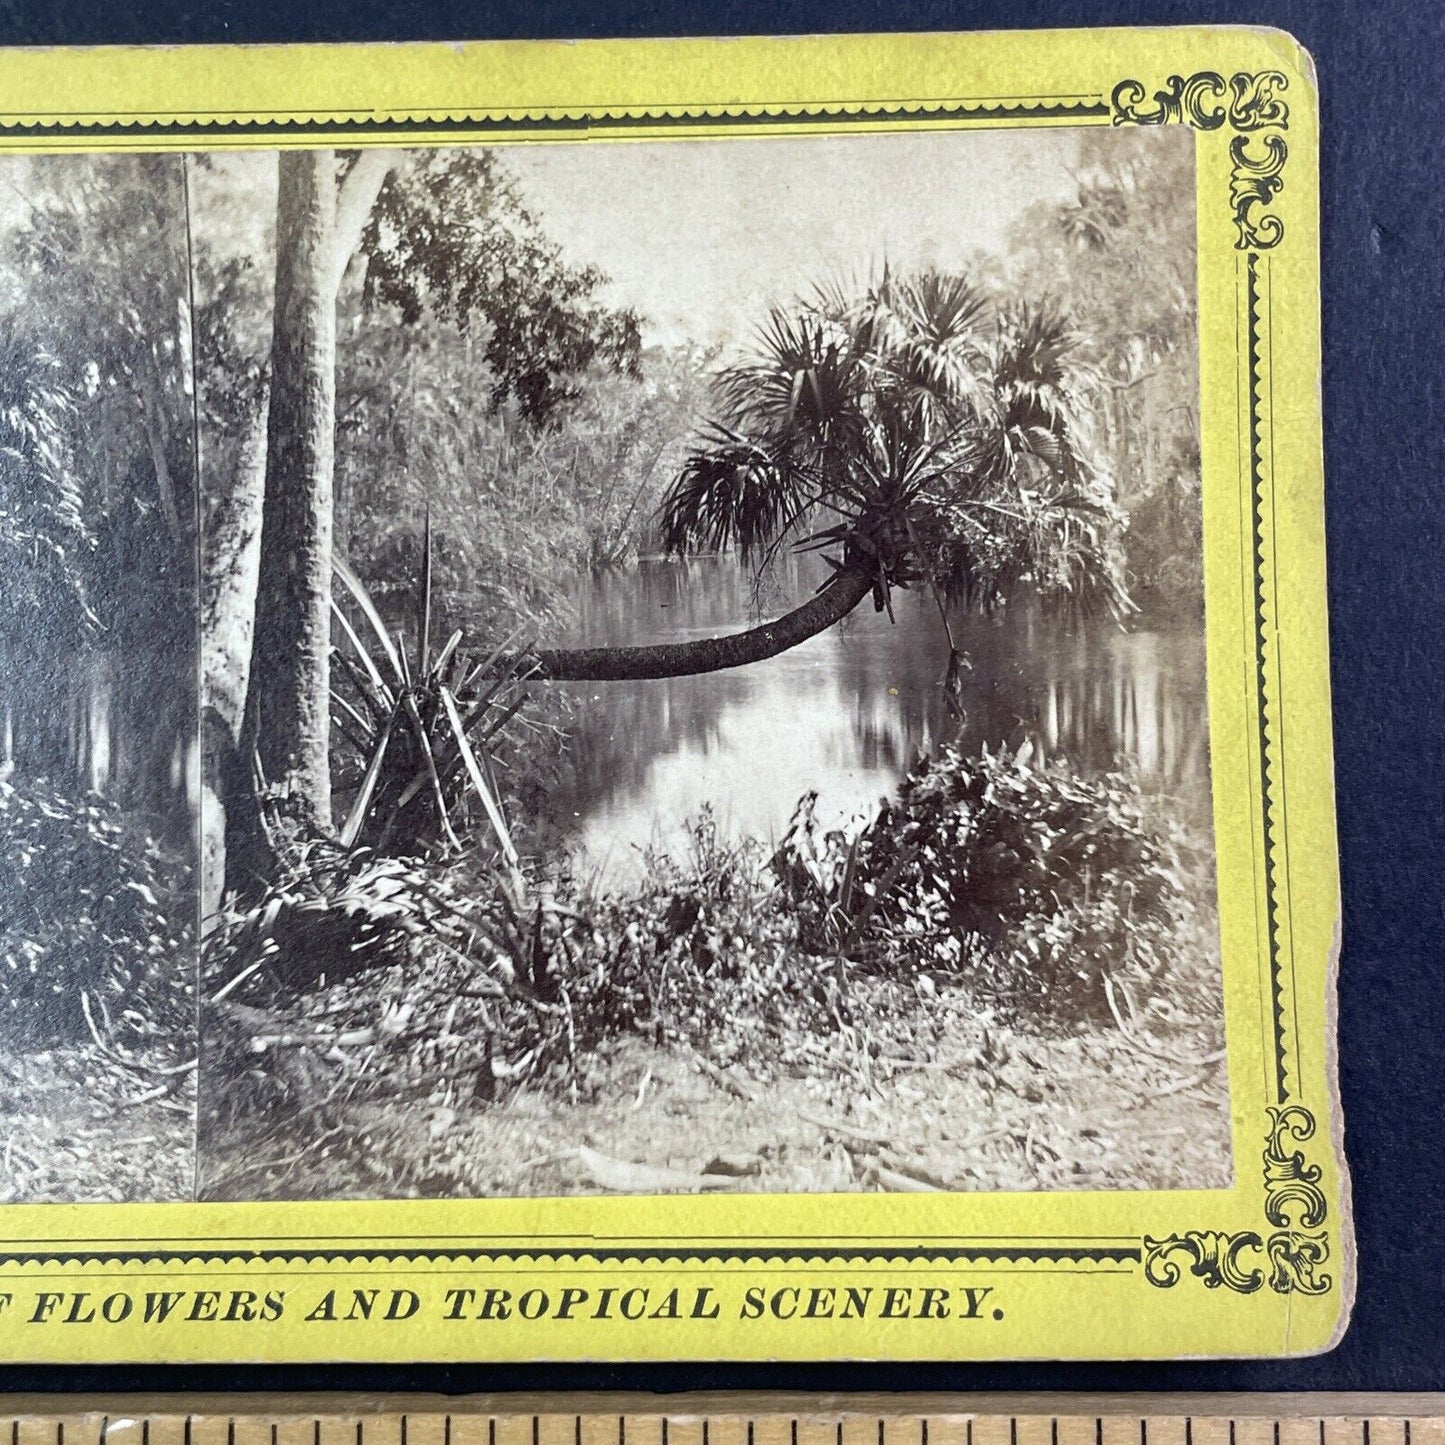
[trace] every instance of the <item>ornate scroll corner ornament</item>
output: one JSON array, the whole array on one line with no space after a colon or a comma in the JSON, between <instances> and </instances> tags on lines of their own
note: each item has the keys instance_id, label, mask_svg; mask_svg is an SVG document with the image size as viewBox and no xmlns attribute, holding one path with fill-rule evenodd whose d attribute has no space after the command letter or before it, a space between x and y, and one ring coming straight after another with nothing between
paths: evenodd
<instances>
[{"instance_id":1,"label":"ornate scroll corner ornament","mask_svg":"<svg viewBox=\"0 0 1445 1445\"><path fill-rule=\"evenodd\" d=\"M1267 1108L1271 1123L1263 1156L1263 1175L1266 1194L1265 1214L1271 1224L1280 1228L1314 1229L1323 1224L1327 1214L1327 1202L1320 1184L1322 1173L1320 1166L1307 1163L1303 1150L1289 1148L1289 1141L1307 1143L1316 1133L1315 1119L1309 1110L1299 1105Z\"/></svg>"},{"instance_id":2,"label":"ornate scroll corner ornament","mask_svg":"<svg viewBox=\"0 0 1445 1445\"><path fill-rule=\"evenodd\" d=\"M1116 126L1127 124L1154 126L1181 122L1211 132L1224 124L1227 112L1223 99L1226 93L1226 81L1217 73L1203 70L1186 77L1176 74L1168 77L1163 88L1149 97L1145 86L1136 79L1126 79L1116 85L1111 95L1112 124Z\"/></svg>"},{"instance_id":3,"label":"ornate scroll corner ornament","mask_svg":"<svg viewBox=\"0 0 1445 1445\"><path fill-rule=\"evenodd\" d=\"M1324 1233L1304 1233L1321 1229L1328 1215L1327 1199L1320 1185L1323 1173L1319 1165L1308 1163L1303 1149L1291 1148L1291 1143L1306 1144L1317 1132L1313 1113L1299 1105L1268 1108L1271 1124L1263 1157L1266 1217L1275 1230L1264 1246L1272 1265L1270 1284L1279 1293L1325 1294L1332 1287L1332 1276L1315 1270L1329 1259L1328 1239Z\"/></svg>"},{"instance_id":4,"label":"ornate scroll corner ornament","mask_svg":"<svg viewBox=\"0 0 1445 1445\"><path fill-rule=\"evenodd\" d=\"M1280 71L1265 71L1252 74L1236 73L1230 80L1229 124L1240 132L1256 131L1268 127L1288 128L1288 105L1280 96L1288 87L1288 77Z\"/></svg>"},{"instance_id":5,"label":"ornate scroll corner ornament","mask_svg":"<svg viewBox=\"0 0 1445 1445\"><path fill-rule=\"evenodd\" d=\"M1230 187L1231 208L1238 233L1237 250L1266 250L1280 244L1285 228L1277 216L1256 212L1269 204L1282 188L1287 146L1281 134L1254 135L1268 128L1288 129L1289 110L1282 94L1288 87L1288 77L1280 71L1237 72L1228 79L1214 71L1199 71L1188 76L1170 75L1162 88L1150 95L1143 83L1132 78L1119 81L1110 95L1111 124L1153 126L1182 122L1200 131L1216 131L1227 125L1237 133L1229 144L1232 164Z\"/></svg>"},{"instance_id":6,"label":"ornate scroll corner ornament","mask_svg":"<svg viewBox=\"0 0 1445 1445\"><path fill-rule=\"evenodd\" d=\"M1272 1266L1269 1283L1272 1289L1281 1294L1297 1293L1314 1296L1328 1293L1334 1282L1329 1274L1314 1271L1330 1257L1328 1243L1324 1234L1307 1236L1281 1231L1270 1236L1265 1247Z\"/></svg>"},{"instance_id":7,"label":"ornate scroll corner ornament","mask_svg":"<svg viewBox=\"0 0 1445 1445\"><path fill-rule=\"evenodd\" d=\"M1302 1106L1268 1107L1270 1122L1263 1153L1264 1214L1273 1231L1266 1239L1256 1232L1191 1231L1143 1240L1143 1270L1148 1283L1164 1289L1175 1286L1184 1275L1177 1256L1184 1256L1190 1273L1211 1289L1223 1287L1245 1295L1256 1292L1266 1282L1264 1269L1240 1261L1246 1250L1261 1251L1269 1265L1268 1284L1278 1294L1324 1295L1332 1288L1332 1276L1317 1271L1329 1258L1328 1236L1322 1229L1329 1209L1321 1184L1323 1169L1307 1161L1304 1151L1292 1146L1308 1142L1316 1132L1315 1116Z\"/></svg>"},{"instance_id":8,"label":"ornate scroll corner ornament","mask_svg":"<svg viewBox=\"0 0 1445 1445\"><path fill-rule=\"evenodd\" d=\"M1182 1235L1174 1234L1161 1239L1144 1237L1144 1273L1150 1283L1161 1288L1173 1287L1182 1277L1181 1267L1172 1256L1179 1254L1187 1256L1189 1272L1211 1289L1224 1287L1242 1294L1253 1293L1261 1287L1265 1278L1261 1269L1241 1265L1239 1257L1244 1250L1263 1248L1260 1234L1250 1231L1233 1234L1217 1231L1190 1231Z\"/></svg>"},{"instance_id":9,"label":"ornate scroll corner ornament","mask_svg":"<svg viewBox=\"0 0 1445 1445\"><path fill-rule=\"evenodd\" d=\"M1163 88L1149 96L1146 86L1133 77L1119 82L1111 93L1111 123L1116 126L1128 124L1155 126L1170 123L1186 123L1199 130L1213 131L1227 124L1238 132L1251 132L1270 127L1288 129L1288 104L1280 97L1288 87L1288 77L1280 71L1234 74L1227 80L1217 72L1201 71L1187 76L1169 75Z\"/></svg>"},{"instance_id":10,"label":"ornate scroll corner ornament","mask_svg":"<svg viewBox=\"0 0 1445 1445\"><path fill-rule=\"evenodd\" d=\"M1283 186L1282 173L1288 149L1283 138L1275 134L1253 137L1241 133L1231 141L1230 152L1233 163L1230 190L1235 225L1240 235L1235 248L1262 250L1276 246L1283 237L1284 227L1278 217L1271 214L1255 215L1255 208L1267 205ZM1255 154L1251 148L1251 140L1257 140L1263 154Z\"/></svg>"}]
</instances>

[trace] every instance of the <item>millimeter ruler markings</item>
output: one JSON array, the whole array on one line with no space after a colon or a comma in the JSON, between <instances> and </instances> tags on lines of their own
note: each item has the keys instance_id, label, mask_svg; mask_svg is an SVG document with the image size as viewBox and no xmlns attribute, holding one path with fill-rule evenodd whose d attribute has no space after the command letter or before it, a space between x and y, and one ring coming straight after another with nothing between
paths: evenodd
<instances>
[{"instance_id":1,"label":"millimeter ruler markings","mask_svg":"<svg viewBox=\"0 0 1445 1445\"><path fill-rule=\"evenodd\" d=\"M1445 1445L1445 1395L1234 1395L822 1396L768 1395L582 1396L563 1393L553 1396L444 1398L319 1395L0 1397L0 1445L84 1445Z\"/></svg>"}]
</instances>

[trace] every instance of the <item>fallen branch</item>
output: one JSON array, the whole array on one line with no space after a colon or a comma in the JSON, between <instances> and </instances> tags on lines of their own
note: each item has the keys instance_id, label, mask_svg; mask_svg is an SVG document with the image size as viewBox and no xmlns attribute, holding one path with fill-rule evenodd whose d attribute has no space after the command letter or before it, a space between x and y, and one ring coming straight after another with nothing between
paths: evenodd
<instances>
[{"instance_id":1,"label":"fallen branch","mask_svg":"<svg viewBox=\"0 0 1445 1445\"><path fill-rule=\"evenodd\" d=\"M891 1192L948 1192L940 1186L880 1164L875 1164L869 1172L879 1185Z\"/></svg>"},{"instance_id":2,"label":"fallen branch","mask_svg":"<svg viewBox=\"0 0 1445 1445\"><path fill-rule=\"evenodd\" d=\"M863 1130L851 1125L814 1115L799 1109L795 1115L802 1121L824 1131L832 1133L841 1138L847 1138L881 1147L888 1146L894 1142L891 1138Z\"/></svg>"},{"instance_id":3,"label":"fallen branch","mask_svg":"<svg viewBox=\"0 0 1445 1445\"><path fill-rule=\"evenodd\" d=\"M1117 1004L1113 983L1106 975L1103 979L1106 1000L1117 1027L1131 1046L1148 1055L1162 1061L1185 1067L1204 1068L1217 1064L1227 1058L1227 1047L1201 1058L1176 1054L1140 1037L1125 1023Z\"/></svg>"},{"instance_id":4,"label":"fallen branch","mask_svg":"<svg viewBox=\"0 0 1445 1445\"><path fill-rule=\"evenodd\" d=\"M695 1063L714 1083L745 1102L753 1103L757 1102L757 1094L730 1071L720 1067L707 1058L697 1049L689 1046L689 1051Z\"/></svg>"},{"instance_id":5,"label":"fallen branch","mask_svg":"<svg viewBox=\"0 0 1445 1445\"><path fill-rule=\"evenodd\" d=\"M595 1183L612 1192L632 1194L646 1193L714 1191L731 1188L734 1181L728 1177L696 1175L668 1168L617 1160L584 1146L578 1146L573 1155Z\"/></svg>"},{"instance_id":6,"label":"fallen branch","mask_svg":"<svg viewBox=\"0 0 1445 1445\"><path fill-rule=\"evenodd\" d=\"M930 1189L948 1191L951 1186L946 1180L919 1164L900 1156L894 1152L890 1152L886 1164L881 1162L878 1167L882 1169L889 1169Z\"/></svg>"},{"instance_id":7,"label":"fallen branch","mask_svg":"<svg viewBox=\"0 0 1445 1445\"><path fill-rule=\"evenodd\" d=\"M83 1015L94 1044L103 1057L113 1064L136 1072L162 1078L174 1078L197 1069L199 1059L193 1058L179 1065L169 1066L153 1065L122 1054L104 1041L94 1020L87 990L81 990L80 997Z\"/></svg>"},{"instance_id":8,"label":"fallen branch","mask_svg":"<svg viewBox=\"0 0 1445 1445\"><path fill-rule=\"evenodd\" d=\"M1147 1091L1151 1097L1157 1099L1184 1092L1202 1083L1207 1076L1207 1070L1189 1076L1161 1088Z\"/></svg>"}]
</instances>

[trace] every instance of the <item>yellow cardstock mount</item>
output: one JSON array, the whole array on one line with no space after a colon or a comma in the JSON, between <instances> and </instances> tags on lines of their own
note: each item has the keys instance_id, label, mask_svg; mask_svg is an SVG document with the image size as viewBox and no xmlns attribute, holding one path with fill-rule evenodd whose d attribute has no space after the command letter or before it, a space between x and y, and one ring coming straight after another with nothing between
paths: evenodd
<instances>
[{"instance_id":1,"label":"yellow cardstock mount","mask_svg":"<svg viewBox=\"0 0 1445 1445\"><path fill-rule=\"evenodd\" d=\"M1326 633L1320 415L1317 98L1311 61L1289 36L1264 30L1203 28L776 39L6 52L0 59L0 147L10 151L517 143L1068 126L1188 126L1196 142L1209 711L1235 1176L1231 1189L1169 1192L584 1198L324 1204L0 1206L0 1358L16 1360L363 1360L964 1359L1298 1355L1327 1349L1342 1333L1353 1292L1353 1256L1334 1076L1334 978L1339 923ZM146 1294L189 1291L182 1308L146 1321ZM369 1318L321 1302L379 1290ZM488 1289L511 1292L507 1318L480 1318Z\"/></svg>"}]
</instances>

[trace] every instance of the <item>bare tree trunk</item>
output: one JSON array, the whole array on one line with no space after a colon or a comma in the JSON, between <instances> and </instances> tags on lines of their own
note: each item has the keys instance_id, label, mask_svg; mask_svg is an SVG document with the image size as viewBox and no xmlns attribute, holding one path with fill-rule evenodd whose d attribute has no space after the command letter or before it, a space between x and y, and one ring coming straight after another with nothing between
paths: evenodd
<instances>
[{"instance_id":1,"label":"bare tree trunk","mask_svg":"<svg viewBox=\"0 0 1445 1445\"><path fill-rule=\"evenodd\" d=\"M293 151L280 155L277 215L277 264L271 359L271 391L255 629L245 739L254 745L267 783L289 798L289 812L307 832L326 835L332 828L329 746L330 607L334 506L333 491L337 290L393 158L388 152L362 151L339 184L336 154L328 151Z\"/></svg>"},{"instance_id":2,"label":"bare tree trunk","mask_svg":"<svg viewBox=\"0 0 1445 1445\"><path fill-rule=\"evenodd\" d=\"M224 495L212 509L202 533L200 620L202 672L201 704L203 772L201 807L202 917L212 917L224 894L228 828L233 831L240 820L236 811L255 804L245 796L249 774L241 755L241 738L254 632L267 452L267 397L264 393L242 443L236 470Z\"/></svg>"},{"instance_id":3,"label":"bare tree trunk","mask_svg":"<svg viewBox=\"0 0 1445 1445\"><path fill-rule=\"evenodd\" d=\"M250 670L256 606L267 458L268 398L264 392L241 444L236 470L226 494L217 502L208 517L203 538L201 606L203 705L213 709L233 740L239 742Z\"/></svg>"},{"instance_id":4,"label":"bare tree trunk","mask_svg":"<svg viewBox=\"0 0 1445 1445\"><path fill-rule=\"evenodd\" d=\"M700 674L747 665L787 651L839 622L873 592L877 570L871 565L845 566L808 602L779 618L740 633L682 643L587 649L538 650L527 659L536 663L531 676L545 681L617 681L652 680Z\"/></svg>"},{"instance_id":5,"label":"bare tree trunk","mask_svg":"<svg viewBox=\"0 0 1445 1445\"><path fill-rule=\"evenodd\" d=\"M173 542L181 544L184 535L177 508L175 489L165 450L164 417L154 376L146 375L141 385L140 400L144 429L156 479L158 494L169 534Z\"/></svg>"},{"instance_id":6,"label":"bare tree trunk","mask_svg":"<svg viewBox=\"0 0 1445 1445\"><path fill-rule=\"evenodd\" d=\"M263 517L251 681L257 700L252 712L254 740L266 780L291 798L291 809L305 827L323 834L331 830L328 722L336 317L334 293L328 284L332 261L336 203L335 156L329 151L283 152L279 159L277 258Z\"/></svg>"}]
</instances>

